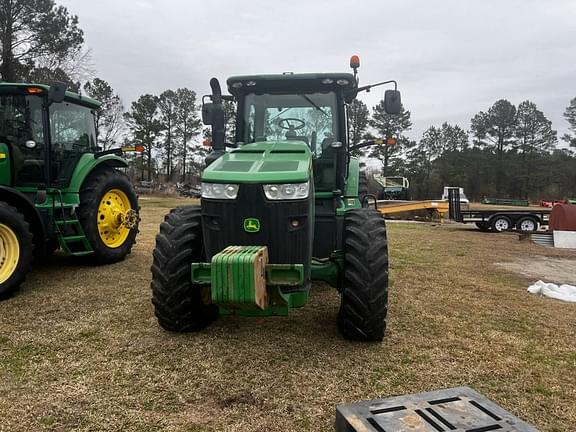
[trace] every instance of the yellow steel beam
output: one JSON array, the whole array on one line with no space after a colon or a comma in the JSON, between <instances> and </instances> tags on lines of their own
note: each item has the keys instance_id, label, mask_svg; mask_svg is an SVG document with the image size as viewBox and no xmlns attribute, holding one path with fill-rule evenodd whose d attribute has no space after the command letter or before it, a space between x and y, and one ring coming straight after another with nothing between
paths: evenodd
<instances>
[{"instance_id":1,"label":"yellow steel beam","mask_svg":"<svg viewBox=\"0 0 576 432\"><path fill-rule=\"evenodd\" d=\"M447 201L429 200L427 201L413 201L394 203L378 204L378 209L381 213L386 214L408 212L422 210L436 210L439 214L442 221L444 216L449 210L449 205Z\"/></svg>"}]
</instances>

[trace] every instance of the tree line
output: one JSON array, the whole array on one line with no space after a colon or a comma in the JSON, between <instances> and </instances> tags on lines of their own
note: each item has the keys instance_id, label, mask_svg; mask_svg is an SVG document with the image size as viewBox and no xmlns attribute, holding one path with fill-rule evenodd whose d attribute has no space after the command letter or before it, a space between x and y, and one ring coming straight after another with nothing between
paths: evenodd
<instances>
[{"instance_id":1,"label":"tree line","mask_svg":"<svg viewBox=\"0 0 576 432\"><path fill-rule=\"evenodd\" d=\"M376 146L355 151L357 156L380 161L382 176L401 175L410 179L413 198L433 198L438 196L444 185L463 186L470 198L479 199L485 196L538 199L572 197L576 195L576 156L571 150L559 147L557 134L543 112L532 101L525 101L516 106L502 98L471 119L469 130L447 123L429 127L418 141L407 136L412 126L411 112L403 107L400 115L387 115L382 100L370 110L361 100L355 100L348 108L351 144L355 144L372 137L396 137L397 144ZM186 88L164 91L158 95L146 94L141 96L125 111L120 97L105 79L96 77L91 64L90 51L84 48L84 36L77 17L51 0L0 0L0 79L6 81L21 81L45 83L60 81L68 83L70 89L84 93L103 103L96 119L99 145L103 150L124 143L145 145L146 151L140 156L130 158L133 177L150 180L160 177L166 182L187 181L200 173L206 149L197 143L201 137L209 136L209 131L202 128L199 118L196 92ZM576 150L576 96L570 102L564 113L570 130L560 139ZM226 102L227 140L233 140L234 106Z\"/></svg>"},{"instance_id":2,"label":"tree line","mask_svg":"<svg viewBox=\"0 0 576 432\"><path fill-rule=\"evenodd\" d=\"M576 197L576 98L572 98L563 115L569 126L569 132L560 139L567 144L560 148L557 133L552 127L552 123L534 103L527 100L517 106L504 99L498 100L486 111L481 111L471 119L469 131L446 122L439 126L430 126L418 141L410 139L407 135L412 126L411 113L403 107L400 115L394 116L385 113L383 100L370 111L362 101L355 100L349 108L350 140L354 144L375 136L396 138L397 144L372 147L357 154L370 158L378 159L381 163L380 176L405 176L410 180L412 198L417 199L438 198L444 186L461 186L472 199L479 200L485 197L506 198L521 198L536 201L545 198L557 198Z\"/></svg>"}]
</instances>

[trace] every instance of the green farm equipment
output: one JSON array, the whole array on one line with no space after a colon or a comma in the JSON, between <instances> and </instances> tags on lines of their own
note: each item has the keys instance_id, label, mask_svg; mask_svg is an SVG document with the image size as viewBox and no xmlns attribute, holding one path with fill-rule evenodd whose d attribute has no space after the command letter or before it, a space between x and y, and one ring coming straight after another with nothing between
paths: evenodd
<instances>
[{"instance_id":1,"label":"green farm equipment","mask_svg":"<svg viewBox=\"0 0 576 432\"><path fill-rule=\"evenodd\" d=\"M96 264L112 263L121 260L130 252L136 236L139 222L137 197L127 177L116 168L128 167L122 156L123 149L99 151L96 139L95 114L100 104L93 99L68 92L63 84L46 85L0 83L0 299L5 299L14 293L24 280L34 258L41 259L60 249L66 254L76 256L88 256L87 260Z\"/></svg>"},{"instance_id":2,"label":"green farm equipment","mask_svg":"<svg viewBox=\"0 0 576 432\"><path fill-rule=\"evenodd\" d=\"M367 341L381 341L385 332L388 297L388 256L385 219L373 206L375 199L361 190L362 177L358 160L350 155L351 151L364 146L383 144L383 140L372 140L352 146L348 139L347 108L359 92L393 81L358 87L356 71L360 61L354 56L350 62L355 74L339 73L258 75L230 77L227 82L230 95L222 95L218 79L211 79L212 94L203 98L203 121L212 126L212 149L203 172L201 205L177 207L166 216L156 240L152 269L153 304L160 325L168 331L197 331L203 329L221 314L252 316L287 315L290 308L301 307L307 303L312 280L325 281L341 293L341 304L337 320L339 330L346 338ZM235 144L225 144L223 100L237 103ZM398 114L401 109L400 93L396 89L385 91L385 104L388 114Z\"/></svg>"}]
</instances>

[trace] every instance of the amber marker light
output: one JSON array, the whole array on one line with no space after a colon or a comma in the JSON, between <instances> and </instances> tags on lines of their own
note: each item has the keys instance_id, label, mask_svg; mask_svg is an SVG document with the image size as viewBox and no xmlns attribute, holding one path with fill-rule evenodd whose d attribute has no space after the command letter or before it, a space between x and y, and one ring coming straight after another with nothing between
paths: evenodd
<instances>
[{"instance_id":1,"label":"amber marker light","mask_svg":"<svg viewBox=\"0 0 576 432\"><path fill-rule=\"evenodd\" d=\"M44 92L44 89L36 87L27 87L26 90L27 93L30 94L40 94Z\"/></svg>"},{"instance_id":2,"label":"amber marker light","mask_svg":"<svg viewBox=\"0 0 576 432\"><path fill-rule=\"evenodd\" d=\"M359 68L360 64L360 60L358 56L357 55L353 55L350 59L350 67L354 69Z\"/></svg>"}]
</instances>

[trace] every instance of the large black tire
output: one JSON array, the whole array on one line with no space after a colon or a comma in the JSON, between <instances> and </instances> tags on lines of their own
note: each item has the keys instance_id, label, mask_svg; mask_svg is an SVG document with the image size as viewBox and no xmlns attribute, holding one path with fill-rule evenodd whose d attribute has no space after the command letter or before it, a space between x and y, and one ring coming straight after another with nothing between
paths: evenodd
<instances>
[{"instance_id":1,"label":"large black tire","mask_svg":"<svg viewBox=\"0 0 576 432\"><path fill-rule=\"evenodd\" d=\"M33 256L33 237L30 231L29 225L22 214L15 208L3 202L0 202L0 300L6 299L13 295L24 281L26 276L30 269ZM14 247L15 243L18 244L17 253Z\"/></svg>"},{"instance_id":2,"label":"large black tire","mask_svg":"<svg viewBox=\"0 0 576 432\"><path fill-rule=\"evenodd\" d=\"M365 172L362 170L359 174L358 193L358 197L362 206L365 207L368 205L364 201L364 199L368 193L369 188L368 187L368 180Z\"/></svg>"},{"instance_id":3,"label":"large black tire","mask_svg":"<svg viewBox=\"0 0 576 432\"><path fill-rule=\"evenodd\" d=\"M388 255L386 229L385 221L381 213L372 209L356 209L347 212L345 217L344 236L344 277L341 296L341 304L337 321L340 332L347 339L363 341L381 341L384 337L388 304Z\"/></svg>"},{"instance_id":4,"label":"large black tire","mask_svg":"<svg viewBox=\"0 0 576 432\"><path fill-rule=\"evenodd\" d=\"M191 262L205 262L201 221L201 208L197 206L183 206L172 210L165 218L160 227L160 231L156 238L156 246L153 252L152 277L152 302L155 308L155 314L161 327L169 331L180 332L190 332L202 330L217 318L219 312L217 306L211 303L207 303L208 299L204 299L202 287L191 282Z\"/></svg>"},{"instance_id":5,"label":"large black tire","mask_svg":"<svg viewBox=\"0 0 576 432\"><path fill-rule=\"evenodd\" d=\"M139 216L135 217L134 224L125 240L121 244L111 246L106 244L101 238L98 227L99 207L106 194L113 190L119 190L125 194L133 211L139 212L138 198L131 183L126 175L112 168L97 169L91 173L83 185L80 192L80 203L77 214L85 234L94 251L94 255L89 260L96 264L107 264L121 261L131 252L138 230Z\"/></svg>"}]
</instances>

